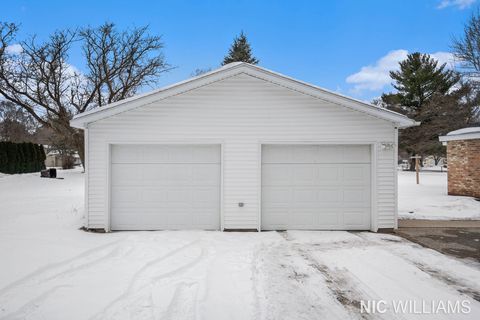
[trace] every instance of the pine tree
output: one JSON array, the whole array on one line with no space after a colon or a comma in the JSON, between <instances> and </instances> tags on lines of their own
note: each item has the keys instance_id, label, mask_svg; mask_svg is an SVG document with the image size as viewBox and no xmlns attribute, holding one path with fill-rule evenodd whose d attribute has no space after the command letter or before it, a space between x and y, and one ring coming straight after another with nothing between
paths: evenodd
<instances>
[{"instance_id":1,"label":"pine tree","mask_svg":"<svg viewBox=\"0 0 480 320\"><path fill-rule=\"evenodd\" d=\"M406 59L400 62L400 70L390 72L390 76L394 80L393 87L398 91L395 93L383 94L381 99L383 104L389 109L402 113L415 120L421 122L421 125L402 130L399 137L399 148L401 152L410 156L418 154L422 156L444 154L444 149L438 140L438 136L445 133L445 127L437 125L440 120L437 114L446 112L452 118L458 111L458 105L442 106L438 103L432 103L433 99L438 100L453 94L455 85L459 83L460 77L455 71L446 69L446 64L441 65L428 54L417 53L408 54ZM411 170L414 167L412 161Z\"/></svg>"},{"instance_id":2,"label":"pine tree","mask_svg":"<svg viewBox=\"0 0 480 320\"><path fill-rule=\"evenodd\" d=\"M400 71L390 71L390 77L394 80L393 87L398 90L397 95L400 99L401 104L406 107L414 116L434 94L446 94L453 86L459 82L460 76L454 70L446 70L446 64L438 66L438 61L427 54L422 54L417 52L408 55L406 59L400 62Z\"/></svg>"},{"instance_id":3,"label":"pine tree","mask_svg":"<svg viewBox=\"0 0 480 320\"><path fill-rule=\"evenodd\" d=\"M229 63L236 62L246 62L252 64L258 64L259 60L255 58L252 54L250 45L245 35L242 31L238 37L235 37L234 41L231 47L227 56L226 55L221 65L225 65Z\"/></svg>"}]
</instances>

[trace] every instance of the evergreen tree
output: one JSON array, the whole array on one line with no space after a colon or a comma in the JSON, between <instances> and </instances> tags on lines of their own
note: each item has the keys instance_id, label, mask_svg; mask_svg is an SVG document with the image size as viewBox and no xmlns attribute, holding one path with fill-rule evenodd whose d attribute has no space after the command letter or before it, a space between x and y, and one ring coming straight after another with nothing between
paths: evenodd
<instances>
[{"instance_id":1,"label":"evergreen tree","mask_svg":"<svg viewBox=\"0 0 480 320\"><path fill-rule=\"evenodd\" d=\"M11 142L7 142L7 162L8 160L7 167L7 173L13 174L16 173L17 153L17 146L16 144Z\"/></svg>"},{"instance_id":2,"label":"evergreen tree","mask_svg":"<svg viewBox=\"0 0 480 320\"><path fill-rule=\"evenodd\" d=\"M35 172L40 171L41 169L40 165L39 167L40 160L40 156L38 148L36 144L32 144L32 160L33 166L32 170Z\"/></svg>"},{"instance_id":3,"label":"evergreen tree","mask_svg":"<svg viewBox=\"0 0 480 320\"><path fill-rule=\"evenodd\" d=\"M7 171L7 158L6 143L0 141L0 173L6 173Z\"/></svg>"},{"instance_id":4,"label":"evergreen tree","mask_svg":"<svg viewBox=\"0 0 480 320\"><path fill-rule=\"evenodd\" d=\"M239 36L235 38L227 56L226 55L221 65L225 65L229 63L236 62L246 62L252 64L258 64L259 60L255 58L252 54L250 45L245 35L242 30Z\"/></svg>"},{"instance_id":5,"label":"evergreen tree","mask_svg":"<svg viewBox=\"0 0 480 320\"><path fill-rule=\"evenodd\" d=\"M17 148L17 155L15 165L15 173L25 173L25 159L24 150L23 151L24 146L23 143L18 143L20 144L15 144Z\"/></svg>"},{"instance_id":6,"label":"evergreen tree","mask_svg":"<svg viewBox=\"0 0 480 320\"><path fill-rule=\"evenodd\" d=\"M454 70L446 70L446 63L439 66L437 61L429 55L416 52L408 55L406 59L400 62L400 71L390 71L390 77L394 80L393 87L398 90L397 96L400 98L400 103L407 108L407 111L414 116L434 94L446 94L453 86L459 82L460 77Z\"/></svg>"},{"instance_id":7,"label":"evergreen tree","mask_svg":"<svg viewBox=\"0 0 480 320\"><path fill-rule=\"evenodd\" d=\"M399 144L400 152L409 155L441 155L445 154L445 149L438 140L438 136L446 133L447 127L435 124L444 119L438 116L440 113L453 119L460 109L457 95L450 97L449 101L456 99L458 103L448 106L438 103L443 97L451 96L455 91L453 87L459 83L460 77L455 71L446 69L446 64L439 65L437 61L427 54L417 53L408 54L405 60L400 62L400 70L390 72L390 76L394 81L393 86L397 91L396 93L382 94L381 103L389 109L402 113L415 120L421 122L420 126L408 128L401 131L399 137ZM452 122L452 126L466 125L461 124ZM415 169L412 160L411 170ZM435 97L436 103L431 103ZM457 127L451 130L459 129Z\"/></svg>"},{"instance_id":8,"label":"evergreen tree","mask_svg":"<svg viewBox=\"0 0 480 320\"><path fill-rule=\"evenodd\" d=\"M43 146L44 145L39 144L37 147L38 148L40 157L39 158L39 170L45 169L46 168L45 165L46 155L45 150Z\"/></svg>"}]
</instances>

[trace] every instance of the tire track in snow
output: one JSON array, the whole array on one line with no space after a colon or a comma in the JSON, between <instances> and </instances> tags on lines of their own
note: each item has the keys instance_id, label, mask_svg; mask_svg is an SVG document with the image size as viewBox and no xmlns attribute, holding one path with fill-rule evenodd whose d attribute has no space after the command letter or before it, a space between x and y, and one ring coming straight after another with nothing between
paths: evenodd
<instances>
[{"instance_id":1,"label":"tire track in snow","mask_svg":"<svg viewBox=\"0 0 480 320\"><path fill-rule=\"evenodd\" d=\"M351 315L356 318L367 319L373 319L372 315L360 312L360 301L365 300L372 299L370 295L363 291L356 289L354 278L347 272L340 272L337 270L332 270L325 265L319 262L305 251L295 247L299 255L303 257L309 266L313 268L324 277L328 288L337 301L342 304Z\"/></svg>"},{"instance_id":2,"label":"tire track in snow","mask_svg":"<svg viewBox=\"0 0 480 320\"><path fill-rule=\"evenodd\" d=\"M455 290L462 295L466 295L475 300L480 302L480 291L473 288L464 280L457 277L452 274L426 263L420 259L417 259L410 256L397 250L388 250L388 252L407 261L416 267L421 271L427 274L445 284ZM397 239L381 238L379 241L389 242L388 245L379 245L378 241L373 241L364 235L359 233L354 233L359 237L363 239L367 242L373 245L378 246L384 250L394 247L401 243L405 245L409 245L412 249L424 248L419 245L402 238Z\"/></svg>"},{"instance_id":3,"label":"tire track in snow","mask_svg":"<svg viewBox=\"0 0 480 320\"><path fill-rule=\"evenodd\" d=\"M181 282L177 287L171 302L170 303L165 314L162 319L170 320L168 319L176 320L185 320L196 319L198 287L198 283L189 283Z\"/></svg>"},{"instance_id":4,"label":"tire track in snow","mask_svg":"<svg viewBox=\"0 0 480 320\"><path fill-rule=\"evenodd\" d=\"M129 312L140 305L145 309L149 309L150 316L143 318L154 318L153 313L156 307L153 302L152 295L155 286L164 279L168 279L176 275L184 272L190 269L200 262L205 256L204 248L199 248L199 254L192 260L170 271L155 275L158 267L168 259L172 258L193 246L201 240L196 240L188 243L146 263L143 267L134 274L125 292L111 302L101 311L89 319L116 319L118 313ZM138 320L139 314L137 313L132 316ZM168 281L175 281L171 279Z\"/></svg>"},{"instance_id":5,"label":"tire track in snow","mask_svg":"<svg viewBox=\"0 0 480 320\"><path fill-rule=\"evenodd\" d=\"M104 251L108 248L117 246L119 242L113 242L87 250L69 259L60 262L49 264L34 271L21 279L17 280L1 289L0 290L0 297L12 289L30 282L44 282L68 271L69 267L73 267L74 270L80 268L85 265L89 265L97 260L102 259L114 250L110 251L105 254ZM79 266L73 266L77 261L80 262Z\"/></svg>"},{"instance_id":6,"label":"tire track in snow","mask_svg":"<svg viewBox=\"0 0 480 320\"><path fill-rule=\"evenodd\" d=\"M41 285L52 281L70 275L91 267L122 253L122 246L117 242L113 242L87 250L80 254L69 259L42 267L22 278L14 282L0 290L0 313L4 313L10 304L17 304L26 297L19 298L22 296L29 295L34 297L28 298L28 302L17 308L14 313L19 315L26 310L26 306L35 302L45 301L50 295L57 291ZM57 285L53 288L68 287L68 285ZM0 314L0 320L4 317Z\"/></svg>"},{"instance_id":7,"label":"tire track in snow","mask_svg":"<svg viewBox=\"0 0 480 320\"><path fill-rule=\"evenodd\" d=\"M305 259L301 252L295 249L286 238L286 242L273 246L260 246L256 254L257 261L254 270L254 293L256 298L254 319L342 319L359 318L338 301L335 295L329 291L328 283L323 275Z\"/></svg>"},{"instance_id":8,"label":"tire track in snow","mask_svg":"<svg viewBox=\"0 0 480 320\"><path fill-rule=\"evenodd\" d=\"M71 287L67 285L59 285L49 289L49 290L29 301L15 311L1 318L0 319L16 320L17 319L25 319L28 315L33 313L37 309L41 302L45 301L49 296L57 291L62 288Z\"/></svg>"}]
</instances>

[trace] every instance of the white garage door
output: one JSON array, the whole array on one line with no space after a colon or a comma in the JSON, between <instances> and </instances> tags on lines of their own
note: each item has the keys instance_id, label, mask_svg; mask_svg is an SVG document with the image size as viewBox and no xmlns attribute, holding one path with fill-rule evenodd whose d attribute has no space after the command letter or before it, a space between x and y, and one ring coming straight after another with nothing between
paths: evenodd
<instances>
[{"instance_id":1,"label":"white garage door","mask_svg":"<svg viewBox=\"0 0 480 320\"><path fill-rule=\"evenodd\" d=\"M293 229L332 230L364 230L370 228L371 199L370 166L370 147L366 145L263 145L262 150L262 229L267 230Z\"/></svg>"},{"instance_id":2,"label":"white garage door","mask_svg":"<svg viewBox=\"0 0 480 320\"><path fill-rule=\"evenodd\" d=\"M220 164L221 158L219 145L113 145L111 151L111 230L149 230L172 229L219 229L220 223Z\"/></svg>"}]
</instances>

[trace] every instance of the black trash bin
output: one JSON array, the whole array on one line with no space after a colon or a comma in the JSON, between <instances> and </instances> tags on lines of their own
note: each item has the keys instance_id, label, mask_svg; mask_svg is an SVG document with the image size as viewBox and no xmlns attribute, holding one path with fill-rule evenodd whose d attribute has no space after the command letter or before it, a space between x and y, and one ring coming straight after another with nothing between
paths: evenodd
<instances>
[{"instance_id":1,"label":"black trash bin","mask_svg":"<svg viewBox=\"0 0 480 320\"><path fill-rule=\"evenodd\" d=\"M49 168L51 169L46 169L41 171L41 177L46 178L56 178L57 176L57 170L54 168Z\"/></svg>"}]
</instances>

